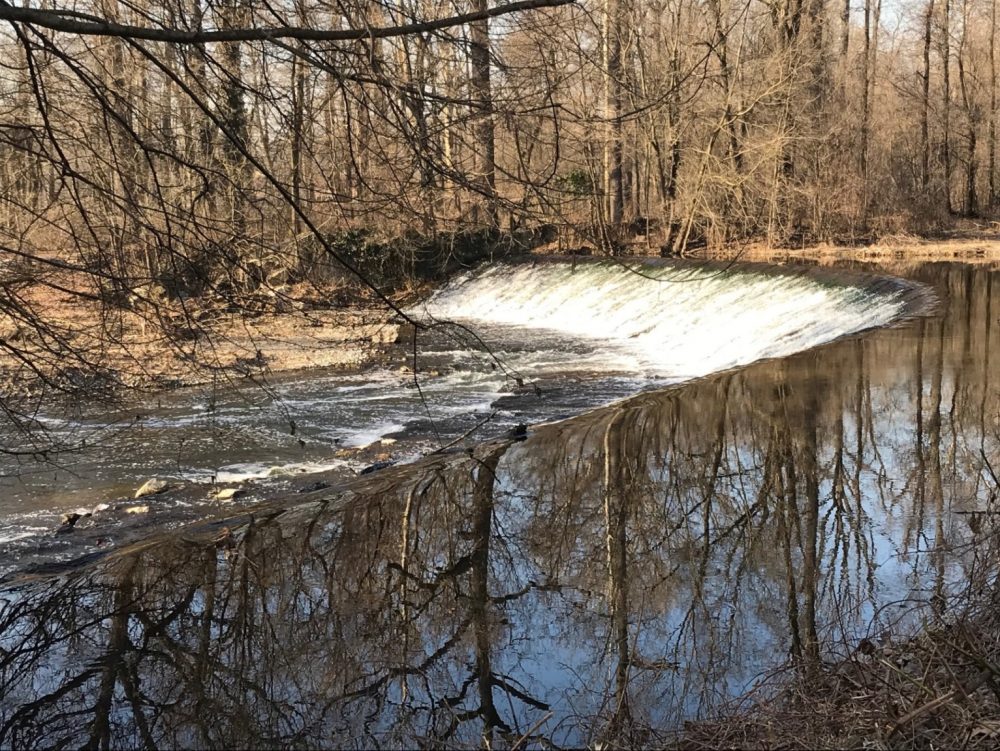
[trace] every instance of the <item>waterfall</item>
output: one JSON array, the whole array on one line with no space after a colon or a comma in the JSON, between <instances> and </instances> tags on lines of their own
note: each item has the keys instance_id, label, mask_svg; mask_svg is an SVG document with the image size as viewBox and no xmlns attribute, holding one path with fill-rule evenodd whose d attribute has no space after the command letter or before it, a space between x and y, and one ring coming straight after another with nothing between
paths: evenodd
<instances>
[{"instance_id":1,"label":"waterfall","mask_svg":"<svg viewBox=\"0 0 1000 751\"><path fill-rule=\"evenodd\" d=\"M621 370L624 355L633 369L645 375L674 380L700 376L762 359L787 355L865 329L887 325L913 310L915 298L924 294L918 286L902 280L819 271L792 271L773 267L735 266L730 268L684 263L623 264L607 261L577 263L545 261L515 265L503 265L465 274L436 293L416 311L430 319L515 326L526 330L547 331L607 343L614 370Z\"/></svg>"}]
</instances>

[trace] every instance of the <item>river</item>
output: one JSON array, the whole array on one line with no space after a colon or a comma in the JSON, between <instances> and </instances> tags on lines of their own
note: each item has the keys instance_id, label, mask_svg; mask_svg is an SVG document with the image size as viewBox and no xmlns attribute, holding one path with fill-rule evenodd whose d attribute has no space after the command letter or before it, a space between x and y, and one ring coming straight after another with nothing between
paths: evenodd
<instances>
[{"instance_id":1,"label":"river","mask_svg":"<svg viewBox=\"0 0 1000 751\"><path fill-rule=\"evenodd\" d=\"M421 419L399 406L409 378L387 369L391 407L330 435L340 442L397 435L413 455L399 465L307 495L267 491L264 504L97 554L54 575L12 573L0 600L0 745L338 746L478 745L484 733L507 746L523 736L552 745L652 744L694 718L711 716L785 666L851 654L861 640L899 637L941 613L974 564L983 513L995 502L1000 461L1000 382L992 373L998 338L995 270L952 264L926 264L905 271L916 286L844 272L668 267L650 272L660 280L588 267L566 282L566 267L528 267L504 271L508 281L473 274L432 299L422 315L463 320L491 341L494 355L475 355L481 366L457 365L470 352L441 338L426 349L426 368L439 371L439 398L407 392L410 406L431 411L438 433L420 436ZM310 443L334 422L316 400L348 404L343 394L376 394L376 380L363 375L279 384L273 404L288 405L297 388L309 392L293 412ZM516 422L533 423L524 440L497 439L422 456L495 413L492 436ZM222 465L286 466L248 452ZM540 387L498 399L496 392L517 378Z\"/></svg>"}]
</instances>

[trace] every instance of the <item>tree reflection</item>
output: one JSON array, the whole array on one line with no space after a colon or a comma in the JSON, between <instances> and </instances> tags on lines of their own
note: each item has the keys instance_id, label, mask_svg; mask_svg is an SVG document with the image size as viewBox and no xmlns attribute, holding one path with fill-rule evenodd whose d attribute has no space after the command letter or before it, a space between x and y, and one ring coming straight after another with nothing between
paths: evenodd
<instances>
[{"instance_id":1,"label":"tree reflection","mask_svg":"<svg viewBox=\"0 0 1000 751\"><path fill-rule=\"evenodd\" d=\"M319 502L257 509L249 520L183 531L119 552L98 565L57 577L17 582L0 594L0 745L13 747L502 746L531 743L641 745L751 687L761 672L787 663L809 672L871 632L903 627L916 605L940 614L952 584L962 578L975 523L954 523L982 511L995 491L982 457L1000 456L1000 385L991 376L991 349L999 345L991 298L995 274L944 266L921 272L948 287L949 303L942 316L657 393L536 430L524 443L500 441L381 472Z\"/></svg>"}]
</instances>

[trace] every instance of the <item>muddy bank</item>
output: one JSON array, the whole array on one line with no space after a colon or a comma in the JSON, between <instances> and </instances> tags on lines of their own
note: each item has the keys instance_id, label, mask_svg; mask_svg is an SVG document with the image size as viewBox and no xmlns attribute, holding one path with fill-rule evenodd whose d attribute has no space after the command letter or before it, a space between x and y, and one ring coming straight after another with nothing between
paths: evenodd
<instances>
[{"instance_id":1,"label":"muddy bank","mask_svg":"<svg viewBox=\"0 0 1000 751\"><path fill-rule=\"evenodd\" d=\"M235 314L223 314L203 322L186 334L187 341L177 341L127 318L117 339L105 344L101 353L100 367L91 371L56 361L45 363L41 375L54 383L91 389L95 392L119 389L147 390L206 384L254 375L269 375L316 368L359 368L376 361L399 339L400 326L385 311L374 309L313 310L304 314L270 313L254 317ZM22 369L13 357L0 357L0 370L15 387ZM76 319L86 319L86 311L79 311L61 321L69 328L81 326L81 335L86 336L86 329Z\"/></svg>"},{"instance_id":2,"label":"muddy bank","mask_svg":"<svg viewBox=\"0 0 1000 751\"><path fill-rule=\"evenodd\" d=\"M348 309L344 310L318 310L300 314L273 313L250 319L244 316L230 315L211 321L204 327L202 348L195 344L190 350L190 359L174 350L150 353L148 360L155 363L152 368L144 368L140 378L151 376L154 385L183 386L211 383L214 378L236 377L251 374L274 374L318 368L358 368L376 361L398 342L401 326L387 312L376 309ZM127 344L129 355L135 355L135 348Z\"/></svg>"},{"instance_id":3,"label":"muddy bank","mask_svg":"<svg viewBox=\"0 0 1000 751\"><path fill-rule=\"evenodd\" d=\"M89 280L78 273L67 272L42 279L29 278L8 284L16 288L19 306L5 309L0 316L0 376L8 399L58 392L91 398L111 397L125 390L149 390L210 383L253 375L268 375L313 368L357 368L374 361L399 339L399 321L392 312L355 288L338 285L299 285L268 289L236 306L219 297L168 298L155 290L144 290L125 303L110 307L88 286ZM399 292L400 301L414 296L413 289Z\"/></svg>"}]
</instances>

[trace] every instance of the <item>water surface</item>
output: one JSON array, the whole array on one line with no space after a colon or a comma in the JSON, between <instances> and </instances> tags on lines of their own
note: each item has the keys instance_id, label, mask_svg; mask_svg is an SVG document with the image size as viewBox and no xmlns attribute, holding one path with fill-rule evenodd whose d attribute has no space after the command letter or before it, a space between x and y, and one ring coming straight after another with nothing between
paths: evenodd
<instances>
[{"instance_id":1,"label":"water surface","mask_svg":"<svg viewBox=\"0 0 1000 751\"><path fill-rule=\"evenodd\" d=\"M913 272L940 292L936 315L651 393L571 419L537 427L522 442L496 441L386 470L340 489L254 509L248 516L164 536L74 572L10 583L0 599L0 746L222 746L453 747L512 744L523 735L559 746L654 743L691 719L711 714L777 667L834 658L852 651L862 638L904 634L941 610L951 588L960 586L974 551L977 512L990 509L998 491L988 465L1000 468L1000 384L993 374L998 338L997 272L938 263Z\"/></svg>"}]
</instances>

